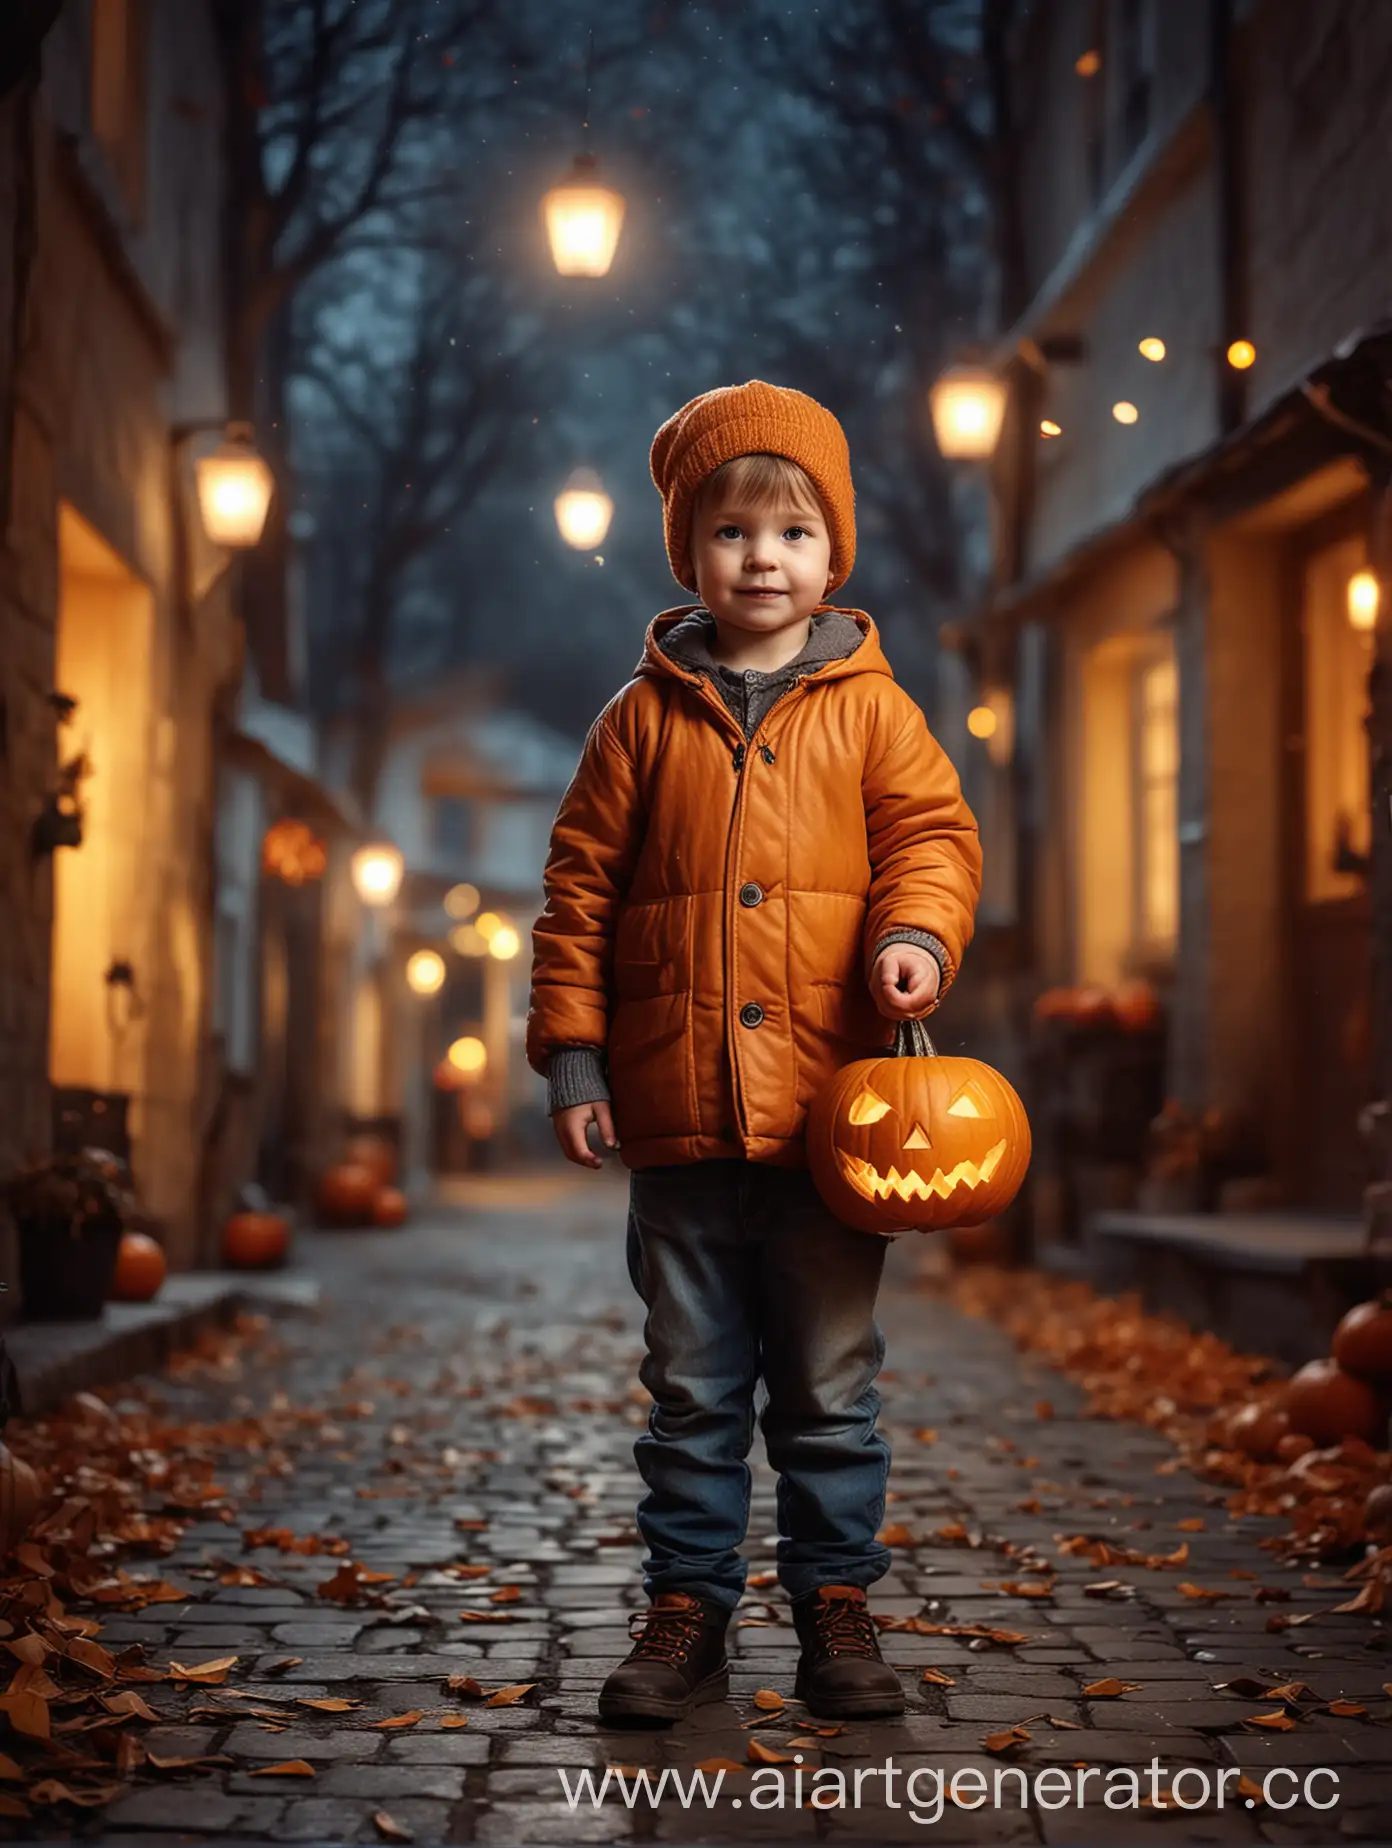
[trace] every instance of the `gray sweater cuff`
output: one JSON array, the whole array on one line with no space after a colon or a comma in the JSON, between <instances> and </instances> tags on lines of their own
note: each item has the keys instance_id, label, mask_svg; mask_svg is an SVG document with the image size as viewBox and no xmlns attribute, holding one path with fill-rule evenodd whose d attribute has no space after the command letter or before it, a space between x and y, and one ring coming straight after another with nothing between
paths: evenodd
<instances>
[{"instance_id":1,"label":"gray sweater cuff","mask_svg":"<svg viewBox=\"0 0 1392 1848\"><path fill-rule=\"evenodd\" d=\"M600 1048L586 1045L559 1048L551 1053L547 1067L547 1113L553 1115L559 1110L597 1101L608 1101L611 1095L606 1078L604 1053Z\"/></svg>"},{"instance_id":2,"label":"gray sweater cuff","mask_svg":"<svg viewBox=\"0 0 1392 1848\"><path fill-rule=\"evenodd\" d=\"M871 960L871 969L885 949L897 943L906 943L922 949L932 956L939 966L941 979L939 994L946 989L951 978L951 960L945 945L932 932L906 927L889 931L876 943Z\"/></svg>"}]
</instances>

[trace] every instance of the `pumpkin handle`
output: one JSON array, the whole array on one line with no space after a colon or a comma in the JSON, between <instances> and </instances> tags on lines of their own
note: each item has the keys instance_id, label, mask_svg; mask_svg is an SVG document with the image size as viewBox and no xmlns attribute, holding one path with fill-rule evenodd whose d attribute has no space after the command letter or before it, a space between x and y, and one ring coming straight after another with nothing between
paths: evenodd
<instances>
[{"instance_id":1,"label":"pumpkin handle","mask_svg":"<svg viewBox=\"0 0 1392 1848\"><path fill-rule=\"evenodd\" d=\"M934 1057L938 1056L923 1020L915 1018L900 1021L896 1029L893 1056Z\"/></svg>"}]
</instances>

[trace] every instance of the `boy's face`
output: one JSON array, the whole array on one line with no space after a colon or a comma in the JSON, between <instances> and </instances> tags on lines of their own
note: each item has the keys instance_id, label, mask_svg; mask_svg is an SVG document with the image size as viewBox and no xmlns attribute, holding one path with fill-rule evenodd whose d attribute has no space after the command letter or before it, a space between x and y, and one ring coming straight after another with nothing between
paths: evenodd
<instances>
[{"instance_id":1,"label":"boy's face","mask_svg":"<svg viewBox=\"0 0 1392 1848\"><path fill-rule=\"evenodd\" d=\"M698 592L717 622L757 635L769 635L804 624L826 595L831 553L829 526L820 509L780 504L758 508L736 504L719 492L698 501L692 522L691 551Z\"/></svg>"}]
</instances>

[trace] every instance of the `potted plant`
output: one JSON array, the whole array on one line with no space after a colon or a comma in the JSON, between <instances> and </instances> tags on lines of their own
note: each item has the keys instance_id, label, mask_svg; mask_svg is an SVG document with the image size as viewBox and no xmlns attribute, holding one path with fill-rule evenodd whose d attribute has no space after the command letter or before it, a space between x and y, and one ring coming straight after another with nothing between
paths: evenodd
<instances>
[{"instance_id":1,"label":"potted plant","mask_svg":"<svg viewBox=\"0 0 1392 1848\"><path fill-rule=\"evenodd\" d=\"M128 1197L122 1185L120 1164L105 1151L87 1149L76 1155L61 1154L30 1167L9 1181L3 1195L18 1232L23 1315L28 1319L57 1320L90 1319L100 1315L108 1295L121 1241Z\"/></svg>"}]
</instances>

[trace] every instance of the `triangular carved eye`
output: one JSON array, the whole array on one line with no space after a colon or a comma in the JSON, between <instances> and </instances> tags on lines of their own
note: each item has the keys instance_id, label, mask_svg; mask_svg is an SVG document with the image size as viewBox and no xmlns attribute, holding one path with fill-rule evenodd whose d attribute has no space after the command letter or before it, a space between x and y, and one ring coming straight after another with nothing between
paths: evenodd
<instances>
[{"instance_id":1,"label":"triangular carved eye","mask_svg":"<svg viewBox=\"0 0 1392 1848\"><path fill-rule=\"evenodd\" d=\"M857 1095L852 1103L848 1114L850 1123L854 1126L863 1126L877 1122L890 1112L892 1106L868 1086Z\"/></svg>"},{"instance_id":2,"label":"triangular carved eye","mask_svg":"<svg viewBox=\"0 0 1392 1848\"><path fill-rule=\"evenodd\" d=\"M960 1117L980 1118L989 1117L992 1113L985 1097L974 1083L968 1082L949 1106L948 1114Z\"/></svg>"},{"instance_id":3,"label":"triangular carved eye","mask_svg":"<svg viewBox=\"0 0 1392 1848\"><path fill-rule=\"evenodd\" d=\"M915 1121L903 1145L906 1150L911 1149L930 1148L932 1144L931 1139L927 1132L918 1121Z\"/></svg>"}]
</instances>

